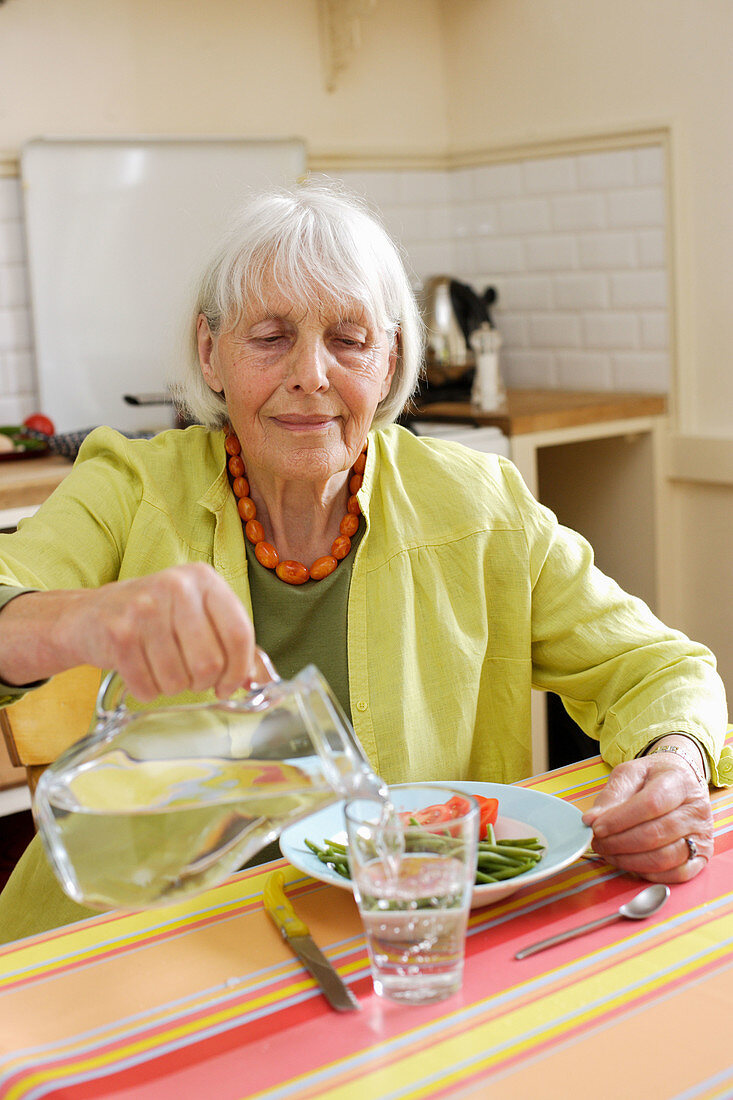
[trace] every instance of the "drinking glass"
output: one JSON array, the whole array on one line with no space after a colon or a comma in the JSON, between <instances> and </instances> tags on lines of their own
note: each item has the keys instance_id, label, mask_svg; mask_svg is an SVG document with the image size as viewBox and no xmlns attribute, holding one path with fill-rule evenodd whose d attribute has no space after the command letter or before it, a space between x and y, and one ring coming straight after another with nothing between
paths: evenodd
<instances>
[{"instance_id":1,"label":"drinking glass","mask_svg":"<svg viewBox=\"0 0 733 1100\"><path fill-rule=\"evenodd\" d=\"M424 1004L444 999L461 989L467 920L476 872L480 808L475 800L461 791L423 784L409 784L389 788L388 797L395 812L386 816L383 804L367 798L352 799L345 806L349 861L354 890L365 932L376 994L403 1003Z\"/></svg>"}]
</instances>

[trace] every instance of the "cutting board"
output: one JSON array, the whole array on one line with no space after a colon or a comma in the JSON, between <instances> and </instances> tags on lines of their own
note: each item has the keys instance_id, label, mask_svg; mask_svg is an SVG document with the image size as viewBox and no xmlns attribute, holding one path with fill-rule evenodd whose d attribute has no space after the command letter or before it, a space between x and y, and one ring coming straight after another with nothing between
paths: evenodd
<instances>
[{"instance_id":1,"label":"cutting board","mask_svg":"<svg viewBox=\"0 0 733 1100\"><path fill-rule=\"evenodd\" d=\"M124 431L149 431L174 422L170 408L126 405L122 395L164 392L186 346L184 323L193 299L195 282L235 210L250 190L292 183L305 172L305 146L300 140L158 139L123 138L106 140L37 139L24 146L21 158L40 408L54 420L58 432L78 431L105 423Z\"/></svg>"}]
</instances>

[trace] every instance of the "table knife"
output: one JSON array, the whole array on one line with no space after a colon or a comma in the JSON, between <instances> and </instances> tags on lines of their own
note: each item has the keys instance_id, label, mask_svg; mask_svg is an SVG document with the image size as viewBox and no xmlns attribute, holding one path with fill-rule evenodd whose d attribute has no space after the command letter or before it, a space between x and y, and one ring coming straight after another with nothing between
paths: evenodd
<instances>
[{"instance_id":1,"label":"table knife","mask_svg":"<svg viewBox=\"0 0 733 1100\"><path fill-rule=\"evenodd\" d=\"M272 872L266 881L263 896L264 905L269 915L294 953L316 981L332 1007L339 1011L360 1010L360 1004L309 934L309 929L297 916L284 891L284 871L278 870Z\"/></svg>"}]
</instances>

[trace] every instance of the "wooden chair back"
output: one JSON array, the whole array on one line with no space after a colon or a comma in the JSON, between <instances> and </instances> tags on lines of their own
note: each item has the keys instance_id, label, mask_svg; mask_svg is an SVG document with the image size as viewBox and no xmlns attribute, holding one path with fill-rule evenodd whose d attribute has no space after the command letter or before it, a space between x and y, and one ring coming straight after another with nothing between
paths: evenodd
<instances>
[{"instance_id":1,"label":"wooden chair back","mask_svg":"<svg viewBox=\"0 0 733 1100\"><path fill-rule=\"evenodd\" d=\"M29 786L32 793L42 771L66 749L84 736L89 730L94 713L96 698L101 680L101 670L88 665L83 665L68 670L55 676L42 686L29 692L14 703L0 710L0 724L10 758L14 765L25 767Z\"/></svg>"}]
</instances>

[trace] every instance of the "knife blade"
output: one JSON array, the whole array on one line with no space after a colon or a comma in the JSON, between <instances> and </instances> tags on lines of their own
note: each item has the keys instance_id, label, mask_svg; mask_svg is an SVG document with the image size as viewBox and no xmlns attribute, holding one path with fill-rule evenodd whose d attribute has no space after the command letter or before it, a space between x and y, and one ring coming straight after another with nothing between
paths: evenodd
<instances>
[{"instance_id":1,"label":"knife blade","mask_svg":"<svg viewBox=\"0 0 733 1100\"><path fill-rule=\"evenodd\" d=\"M263 894L264 907L294 953L316 981L332 1007L339 1011L359 1010L361 1005L309 934L309 929L297 916L291 903L286 896L284 886L284 871L276 870L268 875Z\"/></svg>"}]
</instances>

